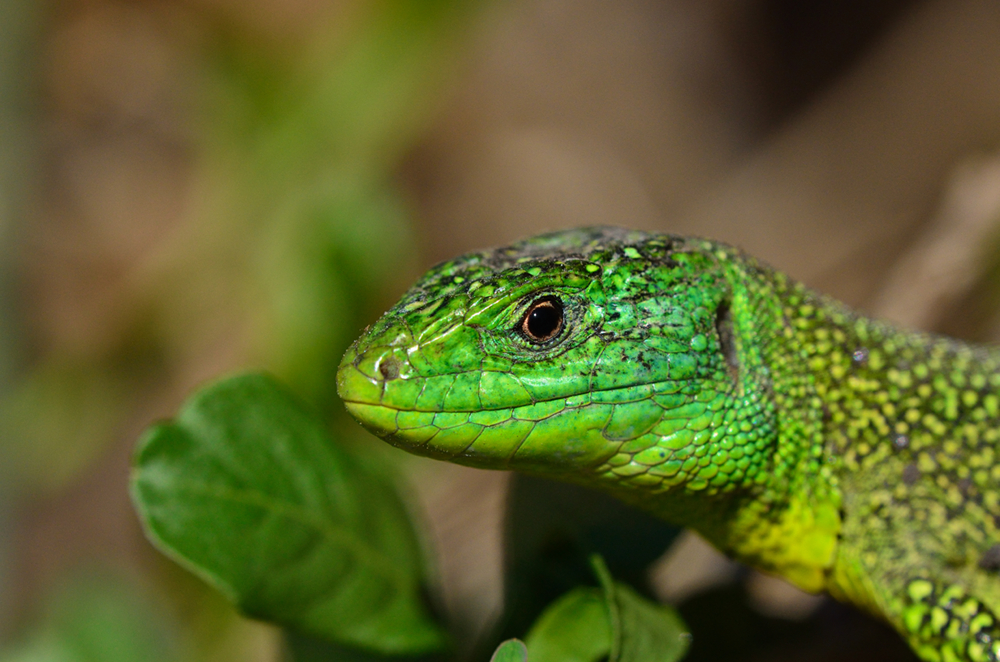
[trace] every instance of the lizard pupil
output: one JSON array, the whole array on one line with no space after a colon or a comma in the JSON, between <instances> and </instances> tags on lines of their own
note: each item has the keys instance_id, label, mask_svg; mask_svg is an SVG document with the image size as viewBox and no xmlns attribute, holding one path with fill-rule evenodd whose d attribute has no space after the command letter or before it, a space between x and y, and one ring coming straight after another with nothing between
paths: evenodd
<instances>
[{"instance_id":1,"label":"lizard pupil","mask_svg":"<svg viewBox=\"0 0 1000 662\"><path fill-rule=\"evenodd\" d=\"M542 343L552 339L560 333L563 327L564 317L562 305L558 299L552 298L543 298L532 304L519 325L521 331L528 340L535 343Z\"/></svg>"}]
</instances>

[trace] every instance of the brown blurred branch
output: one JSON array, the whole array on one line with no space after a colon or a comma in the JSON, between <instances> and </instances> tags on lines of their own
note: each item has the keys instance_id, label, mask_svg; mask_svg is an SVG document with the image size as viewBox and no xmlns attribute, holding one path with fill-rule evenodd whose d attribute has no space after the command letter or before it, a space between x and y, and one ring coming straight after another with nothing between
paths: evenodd
<instances>
[{"instance_id":1,"label":"brown blurred branch","mask_svg":"<svg viewBox=\"0 0 1000 662\"><path fill-rule=\"evenodd\" d=\"M779 134L752 159L669 227L673 230L707 235L733 242L815 286L856 304L868 296L908 234L929 210L954 162L1000 140L1000 5L992 0L938 0L924 4L887 36L869 56ZM890 249L878 251L875 258L849 274L851 262L873 243Z\"/></svg>"},{"instance_id":2,"label":"brown blurred branch","mask_svg":"<svg viewBox=\"0 0 1000 662\"><path fill-rule=\"evenodd\" d=\"M949 304L961 298L982 275L995 251L995 240L1000 222L1000 155L977 159L962 164L951 178L940 207L930 223L906 252L894 265L872 308L874 314L907 326L924 329L934 328Z\"/></svg>"}]
</instances>

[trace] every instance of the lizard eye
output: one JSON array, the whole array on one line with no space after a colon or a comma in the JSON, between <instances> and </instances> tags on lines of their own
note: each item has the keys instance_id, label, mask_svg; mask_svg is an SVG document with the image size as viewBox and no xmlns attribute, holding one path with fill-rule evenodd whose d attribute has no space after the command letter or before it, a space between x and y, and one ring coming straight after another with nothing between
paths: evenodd
<instances>
[{"instance_id":1,"label":"lizard eye","mask_svg":"<svg viewBox=\"0 0 1000 662\"><path fill-rule=\"evenodd\" d=\"M516 328L528 341L537 344L542 344L558 336L564 327L564 313L562 304L557 298L549 296L541 298L532 303Z\"/></svg>"}]
</instances>

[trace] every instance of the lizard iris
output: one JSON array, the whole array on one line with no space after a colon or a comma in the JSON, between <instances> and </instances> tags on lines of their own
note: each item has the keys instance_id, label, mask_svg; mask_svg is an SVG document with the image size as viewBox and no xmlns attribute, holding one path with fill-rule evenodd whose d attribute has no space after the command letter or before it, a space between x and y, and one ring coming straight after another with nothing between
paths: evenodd
<instances>
[{"instance_id":1,"label":"lizard iris","mask_svg":"<svg viewBox=\"0 0 1000 662\"><path fill-rule=\"evenodd\" d=\"M377 435L412 452L484 468L513 469L599 488L667 520L692 527L724 552L811 591L827 591L889 620L924 660L1000 661L1000 353L947 339L911 333L865 318L723 243L605 227L547 234L500 249L470 254L432 269L349 349L338 372L338 389L352 415Z\"/></svg>"}]
</instances>

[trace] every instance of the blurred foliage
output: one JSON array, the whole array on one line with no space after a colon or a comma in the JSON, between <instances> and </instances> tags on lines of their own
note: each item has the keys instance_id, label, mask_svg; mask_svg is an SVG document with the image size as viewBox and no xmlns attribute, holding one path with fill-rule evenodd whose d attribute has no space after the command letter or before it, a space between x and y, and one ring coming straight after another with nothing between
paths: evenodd
<instances>
[{"instance_id":1,"label":"blurred foliage","mask_svg":"<svg viewBox=\"0 0 1000 662\"><path fill-rule=\"evenodd\" d=\"M38 41L43 5L32 0L10 0L0 5L0 403L6 397L17 365L22 359L14 309L14 269L16 221L23 213L32 189L37 138L33 123L32 104L34 100L35 49ZM13 556L9 500L16 490L6 479L9 474L5 448L7 439L4 410L0 405L0 614L11 608L10 588L13 581L8 566Z\"/></svg>"},{"instance_id":2,"label":"blurred foliage","mask_svg":"<svg viewBox=\"0 0 1000 662\"><path fill-rule=\"evenodd\" d=\"M354 33L348 38L332 39L325 30L300 48L291 61L272 57L255 42L231 33L218 33L206 75L209 104L203 123L206 149L201 206L217 226L207 238L198 219L189 228L198 249L241 264L233 288L254 305L249 351L253 362L266 366L323 410L337 412L333 374L340 357L357 330L381 307L387 287L401 282L413 264L414 242L407 211L390 177L427 120L464 21L477 3L440 0L433 2L377 2L363 8L363 16L346 16L350 29L337 24L336 31ZM172 279L204 279L207 275L187 271L187 263L195 259L186 243ZM177 302L171 327L191 313L187 298ZM189 284L206 293L214 289L203 281Z\"/></svg>"},{"instance_id":3,"label":"blurred foliage","mask_svg":"<svg viewBox=\"0 0 1000 662\"><path fill-rule=\"evenodd\" d=\"M37 137L34 124L34 75L35 49L40 31L41 17L44 5L30 0L7 0L0 8L0 143L3 147L0 151L0 394L1 396L17 361L11 297L11 266L15 253L13 245L15 219L22 214L30 192L35 163Z\"/></svg>"},{"instance_id":4,"label":"blurred foliage","mask_svg":"<svg viewBox=\"0 0 1000 662\"><path fill-rule=\"evenodd\" d=\"M197 112L191 207L173 231L141 269L132 295L130 328L115 345L88 352L50 348L0 402L0 434L8 441L0 451L7 480L28 489L61 487L103 452L141 397L179 379L186 388L192 374L209 377L198 364L221 360L232 366L249 363L268 368L331 417L339 414L333 380L337 362L356 332L387 300L386 292L410 276L415 253L408 208L392 181L393 172L438 103L440 89L453 73L464 32L482 0L382 1L331 10L294 43L262 44L258 36L219 16L207 17L207 44L194 72Z\"/></svg>"},{"instance_id":5,"label":"blurred foliage","mask_svg":"<svg viewBox=\"0 0 1000 662\"><path fill-rule=\"evenodd\" d=\"M190 148L189 201L177 223L129 277L124 330L108 344L63 346L32 338L28 350L34 357L7 391L0 390L0 477L6 494L19 501L65 488L85 472L151 400L170 399L221 368L250 364L269 368L328 418L344 420L335 398L334 371L345 348L360 328L411 275L415 252L408 205L392 180L401 159L426 125L456 67L467 30L483 0L376 0L328 7L294 39L268 41L224 11L202 9L199 56L188 61ZM189 597L193 587L169 572L157 573L162 595L194 609L168 609L183 626L191 660L226 659L225 631L234 624L207 601ZM36 2L9 2L1 10L0 92L12 91L28 73L20 51L35 43ZM24 120L21 94L4 94L0 113L5 149L0 166L0 240L10 235L10 190L25 191L18 139L28 135L8 119ZM78 653L59 628L46 626L22 646L10 649L11 659L91 659L85 646ZM122 646L129 647L128 628L105 626L122 631ZM342 438L360 436L353 423ZM109 649L105 660L127 659ZM13 345L0 337L2 352Z\"/></svg>"}]
</instances>

